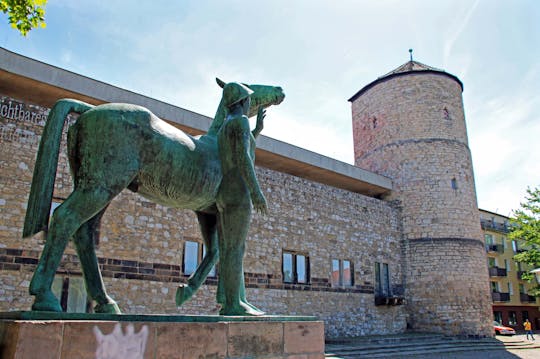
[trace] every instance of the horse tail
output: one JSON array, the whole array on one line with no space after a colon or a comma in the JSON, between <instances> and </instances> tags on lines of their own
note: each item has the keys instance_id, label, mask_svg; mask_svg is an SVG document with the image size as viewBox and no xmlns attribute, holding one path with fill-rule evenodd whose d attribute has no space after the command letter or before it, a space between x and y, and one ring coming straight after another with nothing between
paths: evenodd
<instances>
[{"instance_id":1,"label":"horse tail","mask_svg":"<svg viewBox=\"0 0 540 359\"><path fill-rule=\"evenodd\" d=\"M77 100L69 99L62 99L57 101L50 111L44 128L39 146L35 164L23 230L23 238L29 237L47 228L48 224L56 174L63 127L68 114L72 112L81 114L93 108L94 106Z\"/></svg>"}]
</instances>

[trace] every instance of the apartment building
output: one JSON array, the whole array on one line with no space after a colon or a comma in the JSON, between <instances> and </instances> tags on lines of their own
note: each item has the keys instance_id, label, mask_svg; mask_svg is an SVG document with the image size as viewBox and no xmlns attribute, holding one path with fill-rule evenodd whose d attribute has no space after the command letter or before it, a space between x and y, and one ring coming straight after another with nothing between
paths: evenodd
<instances>
[{"instance_id":1,"label":"apartment building","mask_svg":"<svg viewBox=\"0 0 540 359\"><path fill-rule=\"evenodd\" d=\"M540 313L538 309L540 304L537 299L529 294L529 289L535 285L521 279L522 274L534 268L513 260L514 255L528 249L523 241L510 240L507 236L509 232L509 218L489 211L480 210L481 225L484 235L488 260L488 266L493 305L494 320L505 325L521 331L526 318L533 324L533 329L540 329Z\"/></svg>"}]
</instances>

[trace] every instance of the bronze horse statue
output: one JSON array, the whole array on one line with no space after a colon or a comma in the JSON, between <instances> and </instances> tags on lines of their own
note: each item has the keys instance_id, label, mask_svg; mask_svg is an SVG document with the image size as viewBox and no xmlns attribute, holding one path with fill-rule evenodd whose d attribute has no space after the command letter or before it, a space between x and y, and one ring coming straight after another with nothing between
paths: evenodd
<instances>
[{"instance_id":1,"label":"bronze horse statue","mask_svg":"<svg viewBox=\"0 0 540 359\"><path fill-rule=\"evenodd\" d=\"M160 119L147 109L136 105L112 103L95 106L73 99L60 99L50 111L39 146L22 237L29 237L45 229L46 240L40 259L31 281L29 291L35 298L32 309L39 311L62 311L58 300L51 291L53 279L68 241L73 240L80 262L88 294L97 303L93 311L99 313L121 313L117 303L107 295L100 271L94 245L98 236L101 218L112 199L126 188L162 205L195 211L207 250L202 262L185 285L180 285L175 300L179 306L200 287L217 260L223 230L220 226L220 211L216 201L223 180L222 165L223 155L219 155L218 142L220 131L233 108L244 118L257 114L257 125L250 135L252 144L262 129L264 116L264 108L281 103L285 96L280 87L231 83L227 84L217 78L219 85L225 89L246 88L241 110L237 102L226 103L225 91L208 132L201 136L191 136ZM54 212L49 224L49 219L62 130L67 115L72 112L81 114L68 131L68 155L74 190ZM220 274L217 301L222 304L221 314L259 315L264 314L245 300L243 278L238 293L242 307L225 305L227 293L223 292L223 281ZM249 158L253 167L254 145Z\"/></svg>"}]
</instances>

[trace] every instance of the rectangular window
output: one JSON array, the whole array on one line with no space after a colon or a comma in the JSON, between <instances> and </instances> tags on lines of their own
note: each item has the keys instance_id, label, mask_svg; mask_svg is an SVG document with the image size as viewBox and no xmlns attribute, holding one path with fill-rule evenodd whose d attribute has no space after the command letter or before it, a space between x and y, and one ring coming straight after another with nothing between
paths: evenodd
<instances>
[{"instance_id":1,"label":"rectangular window","mask_svg":"<svg viewBox=\"0 0 540 359\"><path fill-rule=\"evenodd\" d=\"M191 241L186 241L184 247L183 270L184 274L187 275L194 273L199 263L200 257L199 250L200 252L200 243Z\"/></svg>"},{"instance_id":2,"label":"rectangular window","mask_svg":"<svg viewBox=\"0 0 540 359\"><path fill-rule=\"evenodd\" d=\"M519 284L519 292L522 294L526 294L525 286L523 284Z\"/></svg>"},{"instance_id":3,"label":"rectangular window","mask_svg":"<svg viewBox=\"0 0 540 359\"><path fill-rule=\"evenodd\" d=\"M284 251L283 256L282 268L283 282L288 283L298 283L305 284L309 283L309 257L306 255L292 252Z\"/></svg>"},{"instance_id":4,"label":"rectangular window","mask_svg":"<svg viewBox=\"0 0 540 359\"><path fill-rule=\"evenodd\" d=\"M331 282L333 287L339 287L343 286L345 287L349 287L353 286L353 271L351 261L347 260L342 260L332 259L332 267Z\"/></svg>"},{"instance_id":5,"label":"rectangular window","mask_svg":"<svg viewBox=\"0 0 540 359\"><path fill-rule=\"evenodd\" d=\"M512 248L514 253L517 253L518 249L518 246L516 241L514 240L512 240Z\"/></svg>"},{"instance_id":6,"label":"rectangular window","mask_svg":"<svg viewBox=\"0 0 540 359\"><path fill-rule=\"evenodd\" d=\"M92 304L87 295L83 277L60 277L56 276L53 281L52 290L55 295L59 300L62 308L64 312L77 313L86 313L92 311Z\"/></svg>"},{"instance_id":7,"label":"rectangular window","mask_svg":"<svg viewBox=\"0 0 540 359\"><path fill-rule=\"evenodd\" d=\"M511 267L510 263L506 258L504 261L505 264L505 268L507 272L510 272L511 271Z\"/></svg>"},{"instance_id":8,"label":"rectangular window","mask_svg":"<svg viewBox=\"0 0 540 359\"><path fill-rule=\"evenodd\" d=\"M513 288L512 283L508 283L508 293L511 295L513 295Z\"/></svg>"},{"instance_id":9,"label":"rectangular window","mask_svg":"<svg viewBox=\"0 0 540 359\"><path fill-rule=\"evenodd\" d=\"M208 274L208 276L213 277L217 276L216 275L216 265L214 265ZM207 246L203 245L202 255L204 259L204 257L206 254L206 247Z\"/></svg>"},{"instance_id":10,"label":"rectangular window","mask_svg":"<svg viewBox=\"0 0 540 359\"><path fill-rule=\"evenodd\" d=\"M488 257L488 265L490 268L495 267L496 267L496 259L492 257Z\"/></svg>"},{"instance_id":11,"label":"rectangular window","mask_svg":"<svg viewBox=\"0 0 540 359\"><path fill-rule=\"evenodd\" d=\"M185 275L189 275L193 274L196 270L202 259L206 253L206 246L198 242L192 241L186 241L184 245L183 268L183 272ZM214 266L209 273L208 276L212 277L216 277L216 266Z\"/></svg>"},{"instance_id":12,"label":"rectangular window","mask_svg":"<svg viewBox=\"0 0 540 359\"><path fill-rule=\"evenodd\" d=\"M484 235L485 239L485 244L488 245L493 245L493 236L490 234L486 234Z\"/></svg>"},{"instance_id":13,"label":"rectangular window","mask_svg":"<svg viewBox=\"0 0 540 359\"><path fill-rule=\"evenodd\" d=\"M495 311L493 312L494 316L494 320L500 324L502 324L502 312L500 311Z\"/></svg>"},{"instance_id":14,"label":"rectangular window","mask_svg":"<svg viewBox=\"0 0 540 359\"><path fill-rule=\"evenodd\" d=\"M490 282L491 286L492 293L493 292L499 292L499 283L497 282Z\"/></svg>"},{"instance_id":15,"label":"rectangular window","mask_svg":"<svg viewBox=\"0 0 540 359\"><path fill-rule=\"evenodd\" d=\"M514 311L509 311L509 325L513 326L517 325L517 321L516 312Z\"/></svg>"},{"instance_id":16,"label":"rectangular window","mask_svg":"<svg viewBox=\"0 0 540 359\"><path fill-rule=\"evenodd\" d=\"M494 319L497 323L502 324L502 312L493 312L493 321Z\"/></svg>"},{"instance_id":17,"label":"rectangular window","mask_svg":"<svg viewBox=\"0 0 540 359\"><path fill-rule=\"evenodd\" d=\"M523 323L526 319L529 319L529 315L528 311L522 311L522 319Z\"/></svg>"},{"instance_id":18,"label":"rectangular window","mask_svg":"<svg viewBox=\"0 0 540 359\"><path fill-rule=\"evenodd\" d=\"M375 291L377 296L390 296L391 294L390 285L389 268L387 263L383 263L375 262Z\"/></svg>"}]
</instances>

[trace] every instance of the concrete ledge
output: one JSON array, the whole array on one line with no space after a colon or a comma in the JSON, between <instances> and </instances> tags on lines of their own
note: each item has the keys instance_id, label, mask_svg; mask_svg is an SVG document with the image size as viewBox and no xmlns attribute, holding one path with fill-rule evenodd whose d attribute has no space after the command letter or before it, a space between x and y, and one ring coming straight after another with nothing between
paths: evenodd
<instances>
[{"instance_id":1,"label":"concrete ledge","mask_svg":"<svg viewBox=\"0 0 540 359\"><path fill-rule=\"evenodd\" d=\"M20 320L0 320L0 357L7 359L22 359L37 358L41 359L76 358L84 359L105 358L227 358L289 358L324 359L324 329L322 321L227 321L216 322L165 322L143 321L63 320L38 321Z\"/></svg>"}]
</instances>

